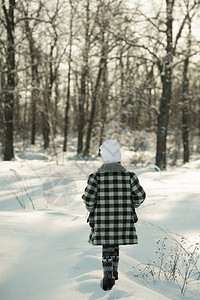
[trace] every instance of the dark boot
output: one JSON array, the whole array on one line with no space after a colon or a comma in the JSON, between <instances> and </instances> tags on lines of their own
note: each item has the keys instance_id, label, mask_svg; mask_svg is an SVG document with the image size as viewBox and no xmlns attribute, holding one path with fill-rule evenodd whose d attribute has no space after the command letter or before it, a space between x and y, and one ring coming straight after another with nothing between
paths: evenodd
<instances>
[{"instance_id":1,"label":"dark boot","mask_svg":"<svg viewBox=\"0 0 200 300\"><path fill-rule=\"evenodd\" d=\"M118 272L115 270L113 270L113 275L116 281L117 279L118 281Z\"/></svg>"},{"instance_id":2,"label":"dark boot","mask_svg":"<svg viewBox=\"0 0 200 300\"><path fill-rule=\"evenodd\" d=\"M112 288L115 283L115 279L114 277L110 278L104 277L103 280L102 286L103 290L107 291L112 289Z\"/></svg>"}]
</instances>

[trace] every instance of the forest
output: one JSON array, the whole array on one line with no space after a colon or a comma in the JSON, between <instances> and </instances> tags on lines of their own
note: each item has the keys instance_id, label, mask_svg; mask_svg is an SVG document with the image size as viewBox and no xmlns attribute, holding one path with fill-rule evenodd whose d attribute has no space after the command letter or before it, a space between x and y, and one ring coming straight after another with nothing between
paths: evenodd
<instances>
[{"instance_id":1,"label":"forest","mask_svg":"<svg viewBox=\"0 0 200 300\"><path fill-rule=\"evenodd\" d=\"M62 140L62 152L68 151L68 141L72 137L77 139L77 155L87 157L93 154L98 155L98 148L105 139L106 134L111 126L114 133L117 124L121 129L121 134L146 131L155 135L155 165L160 169L167 169L168 139L173 138L174 165L179 154L183 163L187 163L193 153L200 153L200 29L200 0L151 0L147 2L142 1L114 0L1 0L0 9L0 151L1 159L7 161L12 160L15 155L15 145L18 140L33 145L37 142L37 137L42 137L44 150L55 145L58 135Z\"/></svg>"}]
</instances>

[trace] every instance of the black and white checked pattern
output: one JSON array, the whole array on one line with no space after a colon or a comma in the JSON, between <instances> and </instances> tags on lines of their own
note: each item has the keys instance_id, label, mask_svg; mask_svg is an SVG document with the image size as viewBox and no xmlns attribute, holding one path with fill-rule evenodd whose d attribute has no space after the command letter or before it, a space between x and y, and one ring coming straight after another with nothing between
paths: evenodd
<instances>
[{"instance_id":1,"label":"black and white checked pattern","mask_svg":"<svg viewBox=\"0 0 200 300\"><path fill-rule=\"evenodd\" d=\"M93 213L94 222L94 226L91 230L91 233L89 238L89 242L95 245L116 245L137 244L138 240L134 224L135 218L134 208L138 208L145 198L145 193L139 182L139 181L135 173L128 171L118 163L109 163L104 165L94 173L89 176L87 186L84 194L82 197L88 211Z\"/></svg>"}]
</instances>

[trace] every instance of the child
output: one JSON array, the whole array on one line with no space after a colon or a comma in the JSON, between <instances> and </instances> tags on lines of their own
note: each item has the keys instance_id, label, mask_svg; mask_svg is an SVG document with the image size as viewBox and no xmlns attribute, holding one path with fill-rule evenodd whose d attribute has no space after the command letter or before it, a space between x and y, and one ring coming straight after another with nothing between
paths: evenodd
<instances>
[{"instance_id":1,"label":"child","mask_svg":"<svg viewBox=\"0 0 200 300\"><path fill-rule=\"evenodd\" d=\"M119 249L119 245L136 244L138 243L136 231L134 223L137 222L137 216L135 212L135 208L139 207L145 199L145 193L138 180L137 176L132 172L127 171L121 164L121 154L118 142L114 140L108 140L100 146L102 158L104 163L96 172L89 175L87 186L82 197L86 206L86 208L90 213L88 220L91 227L91 232L89 238L89 243L96 245L102 245L102 262L104 275L102 283L102 288L105 290L110 290L118 278Z\"/></svg>"}]
</instances>

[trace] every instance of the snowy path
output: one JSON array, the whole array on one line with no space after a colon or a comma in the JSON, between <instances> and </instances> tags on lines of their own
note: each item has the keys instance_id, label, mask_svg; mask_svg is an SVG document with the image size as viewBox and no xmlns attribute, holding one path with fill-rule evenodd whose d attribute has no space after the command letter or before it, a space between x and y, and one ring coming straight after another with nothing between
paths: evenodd
<instances>
[{"instance_id":1,"label":"snowy path","mask_svg":"<svg viewBox=\"0 0 200 300\"><path fill-rule=\"evenodd\" d=\"M100 281L102 277L101 262L101 248L91 246L86 244L86 240L88 235L88 229L83 218L73 218L69 215L46 210L48 211L26 212L1 212L1 219L6 219L1 226L1 232L4 228L1 238L4 242L4 246L1 250L1 255L3 259L1 266L1 279L0 291L1 299L11 299L15 300L28 299L46 299L50 300L59 299L130 299L142 299L144 292L148 295L148 300L161 299L169 299L141 286L130 279L126 276L126 272L122 273L120 278L111 292L104 292L100 286ZM127 262L130 267L131 259L123 255L121 259L123 262L121 268L127 270Z\"/></svg>"},{"instance_id":2,"label":"snowy path","mask_svg":"<svg viewBox=\"0 0 200 300\"><path fill-rule=\"evenodd\" d=\"M200 175L200 161L195 162L187 167L160 173L147 169L138 170L139 179L147 192L148 198L142 207L138 209L139 221L137 225L137 230L139 237L139 246L125 246L120 248L120 277L111 291L105 292L99 287L102 276L101 257L101 247L95 247L87 243L89 231L89 227L86 223L86 211L81 199L81 195L85 186L88 172L92 171L89 165L87 171L81 173L81 169L73 161L63 166L56 166L52 164L47 168L45 162L32 161L32 167L39 173L30 172L30 166L26 163L17 161L9 163L1 163L0 168L1 174L6 174L0 178L1 187L0 196L0 255L1 259L0 270L0 300L85 300L102 299L169 300L196 300L200 298L200 291L192 290L182 298L179 289L169 282L161 282L154 285L135 278L133 267L141 262L145 262L155 254L156 240L162 236L159 226L169 231L185 235L194 243L199 236L200 220L200 191L199 187ZM77 184L77 193L74 201L64 208L45 208L42 192L42 184L40 178L44 181L48 175L48 170L51 170L51 175L59 171L70 175ZM24 210L20 208L10 189L16 185L11 168L26 175L23 179L23 185L29 188L30 194L35 202L36 208L35 212L30 209ZM92 168L100 163L94 162Z\"/></svg>"}]
</instances>

